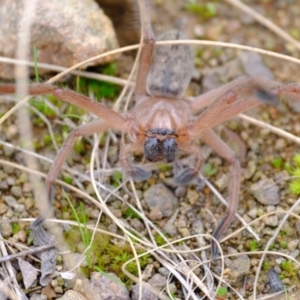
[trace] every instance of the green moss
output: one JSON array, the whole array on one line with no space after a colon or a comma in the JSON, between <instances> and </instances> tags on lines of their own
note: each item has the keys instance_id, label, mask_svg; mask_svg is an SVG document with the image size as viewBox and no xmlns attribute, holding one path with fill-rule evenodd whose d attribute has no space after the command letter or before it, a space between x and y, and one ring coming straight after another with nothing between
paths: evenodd
<instances>
[{"instance_id":1,"label":"green moss","mask_svg":"<svg viewBox=\"0 0 300 300\"><path fill-rule=\"evenodd\" d=\"M102 98L111 99L115 99L118 94L120 90L119 86L113 83L91 79L90 79L78 77L76 79L76 92L84 94L88 96L89 92L93 94L95 98L101 100ZM118 67L117 63L113 62L102 67L100 71L100 73L107 75L112 75L110 76L116 75L116 74Z\"/></svg>"},{"instance_id":2,"label":"green moss","mask_svg":"<svg viewBox=\"0 0 300 300\"><path fill-rule=\"evenodd\" d=\"M276 157L275 159L274 157L271 161L271 163L273 167L278 169L282 168L284 162L282 158L280 157Z\"/></svg>"},{"instance_id":3,"label":"green moss","mask_svg":"<svg viewBox=\"0 0 300 300\"><path fill-rule=\"evenodd\" d=\"M289 190L295 195L299 196L300 194L300 154L295 154L293 158L293 164L286 164L285 168L289 173L292 176L299 177L292 180L289 185Z\"/></svg>"},{"instance_id":4,"label":"green moss","mask_svg":"<svg viewBox=\"0 0 300 300\"><path fill-rule=\"evenodd\" d=\"M130 208L131 207L127 208L123 214L123 217L126 219L137 219L141 220L142 219L141 216L132 209Z\"/></svg>"},{"instance_id":5,"label":"green moss","mask_svg":"<svg viewBox=\"0 0 300 300\"><path fill-rule=\"evenodd\" d=\"M262 270L266 270L266 271L270 269L271 267L270 263L268 261L264 261L263 264L262 268L264 269Z\"/></svg>"},{"instance_id":6,"label":"green moss","mask_svg":"<svg viewBox=\"0 0 300 300\"><path fill-rule=\"evenodd\" d=\"M112 186L117 187L119 186L123 179L123 173L119 171L118 171L114 173L112 179Z\"/></svg>"},{"instance_id":7,"label":"green moss","mask_svg":"<svg viewBox=\"0 0 300 300\"><path fill-rule=\"evenodd\" d=\"M227 292L227 287L221 287L223 286L219 287L217 291L217 295L218 299L227 299L227 295L228 291Z\"/></svg>"},{"instance_id":8,"label":"green moss","mask_svg":"<svg viewBox=\"0 0 300 300\"><path fill-rule=\"evenodd\" d=\"M212 1L208 1L204 4L201 4L197 2L191 1L185 5L185 9L188 11L193 13L197 15L201 21L207 20L212 18L216 16L217 12L217 10L216 6Z\"/></svg>"},{"instance_id":9,"label":"green moss","mask_svg":"<svg viewBox=\"0 0 300 300\"><path fill-rule=\"evenodd\" d=\"M218 170L213 164L209 162L210 163L206 163L203 168L203 171L204 175L210 177L208 176L212 176L215 175L218 171Z\"/></svg>"},{"instance_id":10,"label":"green moss","mask_svg":"<svg viewBox=\"0 0 300 300\"><path fill-rule=\"evenodd\" d=\"M281 268L283 269L284 273L283 275L287 275L285 276L290 277L292 276L292 277L297 275L297 272L292 261L288 260L289 261L283 261L281 264Z\"/></svg>"},{"instance_id":11,"label":"green moss","mask_svg":"<svg viewBox=\"0 0 300 300\"><path fill-rule=\"evenodd\" d=\"M298 196L299 194L300 196L300 179L296 179L294 180L291 182L290 182L289 186L289 190L294 194Z\"/></svg>"},{"instance_id":12,"label":"green moss","mask_svg":"<svg viewBox=\"0 0 300 300\"><path fill-rule=\"evenodd\" d=\"M280 248L285 249L287 249L287 244L289 244L285 241L280 241L279 244Z\"/></svg>"},{"instance_id":13,"label":"green moss","mask_svg":"<svg viewBox=\"0 0 300 300\"><path fill-rule=\"evenodd\" d=\"M29 101L30 105L31 105L37 109L40 112L48 118L52 119L56 117L56 114L54 110L46 104L46 102L42 96L41 99L33 98L32 97Z\"/></svg>"},{"instance_id":14,"label":"green moss","mask_svg":"<svg viewBox=\"0 0 300 300\"><path fill-rule=\"evenodd\" d=\"M257 251L259 248L259 242L255 240L252 240L248 242L248 245L247 245L250 251L253 252Z\"/></svg>"},{"instance_id":15,"label":"green moss","mask_svg":"<svg viewBox=\"0 0 300 300\"><path fill-rule=\"evenodd\" d=\"M166 244L166 240L165 239L161 234L157 233L154 235L154 239L156 243L158 246L162 246Z\"/></svg>"},{"instance_id":16,"label":"green moss","mask_svg":"<svg viewBox=\"0 0 300 300\"><path fill-rule=\"evenodd\" d=\"M21 228L19 224L20 223L13 223L11 224L12 226L12 230L13 234L15 234L19 232Z\"/></svg>"}]
</instances>

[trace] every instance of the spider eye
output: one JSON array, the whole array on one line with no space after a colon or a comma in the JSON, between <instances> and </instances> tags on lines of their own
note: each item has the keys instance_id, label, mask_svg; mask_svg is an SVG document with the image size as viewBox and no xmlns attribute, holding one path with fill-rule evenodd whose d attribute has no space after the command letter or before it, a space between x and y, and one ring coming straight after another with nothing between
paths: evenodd
<instances>
[{"instance_id":1,"label":"spider eye","mask_svg":"<svg viewBox=\"0 0 300 300\"><path fill-rule=\"evenodd\" d=\"M169 138L163 141L162 149L163 155L165 159L167 162L171 162L174 161L177 153L178 147L175 139Z\"/></svg>"},{"instance_id":2,"label":"spider eye","mask_svg":"<svg viewBox=\"0 0 300 300\"><path fill-rule=\"evenodd\" d=\"M160 146L160 141L156 138L148 138L146 142L144 144L144 152L146 159L152 162L157 161L160 157L160 151L161 153Z\"/></svg>"}]
</instances>

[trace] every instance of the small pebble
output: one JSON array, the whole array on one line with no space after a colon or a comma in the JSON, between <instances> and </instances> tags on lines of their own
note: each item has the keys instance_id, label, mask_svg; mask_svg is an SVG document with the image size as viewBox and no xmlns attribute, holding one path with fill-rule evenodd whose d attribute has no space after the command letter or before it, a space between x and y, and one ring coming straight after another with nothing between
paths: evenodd
<instances>
[{"instance_id":1,"label":"small pebble","mask_svg":"<svg viewBox=\"0 0 300 300\"><path fill-rule=\"evenodd\" d=\"M268 217L267 217L265 221L264 221L266 225L272 227L276 227L278 224L278 219L277 215L272 215Z\"/></svg>"},{"instance_id":2,"label":"small pebble","mask_svg":"<svg viewBox=\"0 0 300 300\"><path fill-rule=\"evenodd\" d=\"M20 186L14 186L11 188L11 192L13 196L18 197L18 198L22 196L22 190Z\"/></svg>"},{"instance_id":3,"label":"small pebble","mask_svg":"<svg viewBox=\"0 0 300 300\"><path fill-rule=\"evenodd\" d=\"M287 246L290 251L292 251L296 250L299 246L299 240L297 239L290 241Z\"/></svg>"},{"instance_id":4,"label":"small pebble","mask_svg":"<svg viewBox=\"0 0 300 300\"><path fill-rule=\"evenodd\" d=\"M167 282L167 281L166 277L161 275L157 273L153 275L151 279L149 279L148 283L155 287L161 288L166 286Z\"/></svg>"},{"instance_id":5,"label":"small pebble","mask_svg":"<svg viewBox=\"0 0 300 300\"><path fill-rule=\"evenodd\" d=\"M159 299L155 293L151 290L148 288L144 286L142 288L142 297L139 297L139 285L137 284L133 287L132 294L132 298L130 299L135 300L141 299L144 300L157 300Z\"/></svg>"}]
</instances>

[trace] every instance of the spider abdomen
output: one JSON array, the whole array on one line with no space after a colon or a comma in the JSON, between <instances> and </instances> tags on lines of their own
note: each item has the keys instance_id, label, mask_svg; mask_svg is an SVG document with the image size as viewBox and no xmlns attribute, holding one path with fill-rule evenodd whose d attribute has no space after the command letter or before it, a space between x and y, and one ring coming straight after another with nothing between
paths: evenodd
<instances>
[{"instance_id":1,"label":"spider abdomen","mask_svg":"<svg viewBox=\"0 0 300 300\"><path fill-rule=\"evenodd\" d=\"M172 98L176 98L178 99L182 97L191 79L191 71L194 67L194 61L193 63L194 55L191 45L184 44L174 45L155 45L151 66L147 79L147 91L149 95ZM178 40L187 39L183 33L177 30L172 30L162 34L158 38L159 41L170 40Z\"/></svg>"}]
</instances>

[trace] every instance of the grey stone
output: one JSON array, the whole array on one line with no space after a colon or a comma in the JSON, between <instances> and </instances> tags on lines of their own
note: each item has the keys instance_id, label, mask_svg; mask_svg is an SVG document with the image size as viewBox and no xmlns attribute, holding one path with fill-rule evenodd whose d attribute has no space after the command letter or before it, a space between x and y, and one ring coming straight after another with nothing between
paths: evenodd
<instances>
[{"instance_id":1,"label":"grey stone","mask_svg":"<svg viewBox=\"0 0 300 300\"><path fill-rule=\"evenodd\" d=\"M257 217L257 213L258 209L256 207L252 209L247 212L247 215L253 219L255 219Z\"/></svg>"},{"instance_id":2,"label":"grey stone","mask_svg":"<svg viewBox=\"0 0 300 300\"><path fill-rule=\"evenodd\" d=\"M244 69L247 74L254 77L258 76L264 78L272 80L274 79L274 76L272 72L263 62L261 56L257 53L246 51L240 51L238 55Z\"/></svg>"},{"instance_id":3,"label":"grey stone","mask_svg":"<svg viewBox=\"0 0 300 300\"><path fill-rule=\"evenodd\" d=\"M216 179L215 184L218 188L218 190L223 191L227 186L228 188L229 179L228 175L223 173L224 174L222 174Z\"/></svg>"},{"instance_id":4,"label":"grey stone","mask_svg":"<svg viewBox=\"0 0 300 300\"><path fill-rule=\"evenodd\" d=\"M299 240L297 239L293 239L295 240L290 241L287 246L290 251L293 251L297 249L298 246L299 248Z\"/></svg>"},{"instance_id":5,"label":"grey stone","mask_svg":"<svg viewBox=\"0 0 300 300\"><path fill-rule=\"evenodd\" d=\"M20 197L22 196L22 190L20 186L12 186L11 191L12 195L19 198Z\"/></svg>"},{"instance_id":6,"label":"grey stone","mask_svg":"<svg viewBox=\"0 0 300 300\"><path fill-rule=\"evenodd\" d=\"M166 287L167 281L166 277L161 275L157 273L153 275L151 279L149 279L148 283L152 285L151 286L157 287L159 288Z\"/></svg>"},{"instance_id":7,"label":"grey stone","mask_svg":"<svg viewBox=\"0 0 300 300\"><path fill-rule=\"evenodd\" d=\"M232 283L233 284L237 286L241 286L243 282L244 278L244 277L248 275L250 270L250 258L246 255L243 255L239 256L237 258L232 260L230 265L229 266L230 271L229 273L230 279Z\"/></svg>"},{"instance_id":8,"label":"grey stone","mask_svg":"<svg viewBox=\"0 0 300 300\"><path fill-rule=\"evenodd\" d=\"M159 299L157 295L153 292L152 293L151 289L144 286L142 288L142 295L141 299L146 300L157 300ZM132 296L132 300L136 300L140 299L139 296L139 284L137 284L133 287Z\"/></svg>"},{"instance_id":9,"label":"grey stone","mask_svg":"<svg viewBox=\"0 0 300 300\"><path fill-rule=\"evenodd\" d=\"M274 182L272 179L263 179L258 182L252 185L251 188L251 192L258 202L259 202L264 205L278 205L280 201L279 188Z\"/></svg>"},{"instance_id":10,"label":"grey stone","mask_svg":"<svg viewBox=\"0 0 300 300\"><path fill-rule=\"evenodd\" d=\"M265 221L264 221L266 225L272 227L276 227L278 224L278 216L276 215L272 215L268 217L267 217Z\"/></svg>"},{"instance_id":11,"label":"grey stone","mask_svg":"<svg viewBox=\"0 0 300 300\"><path fill-rule=\"evenodd\" d=\"M31 300L47 300L47 296L43 294L35 294L31 296L30 299ZM63 299L61 298L60 298L58 299ZM64 300L66 300L65 298Z\"/></svg>"},{"instance_id":12,"label":"grey stone","mask_svg":"<svg viewBox=\"0 0 300 300\"><path fill-rule=\"evenodd\" d=\"M104 273L94 272L91 274L90 285L90 293L93 297L94 300L130 300L129 293L125 286L115 274L111 273Z\"/></svg>"},{"instance_id":13,"label":"grey stone","mask_svg":"<svg viewBox=\"0 0 300 300\"><path fill-rule=\"evenodd\" d=\"M5 196L4 199L7 205L10 207L14 208L15 206L16 204L17 206L17 201L14 197L10 196Z\"/></svg>"},{"instance_id":14,"label":"grey stone","mask_svg":"<svg viewBox=\"0 0 300 300\"><path fill-rule=\"evenodd\" d=\"M58 300L86 300L87 298L85 297L80 293L76 291L72 290L68 290L63 296L57 299Z\"/></svg>"},{"instance_id":15,"label":"grey stone","mask_svg":"<svg viewBox=\"0 0 300 300\"><path fill-rule=\"evenodd\" d=\"M0 231L3 237L6 238L11 236L13 232L11 223L7 222L2 222L4 223L0 223ZM4 221L8 218L4 217L3 216L2 221Z\"/></svg>"},{"instance_id":16,"label":"grey stone","mask_svg":"<svg viewBox=\"0 0 300 300\"><path fill-rule=\"evenodd\" d=\"M178 200L177 198L165 185L161 184L157 184L146 190L144 198L146 203L149 207L152 210L156 209L160 211L164 217L170 217L178 206Z\"/></svg>"}]
</instances>

